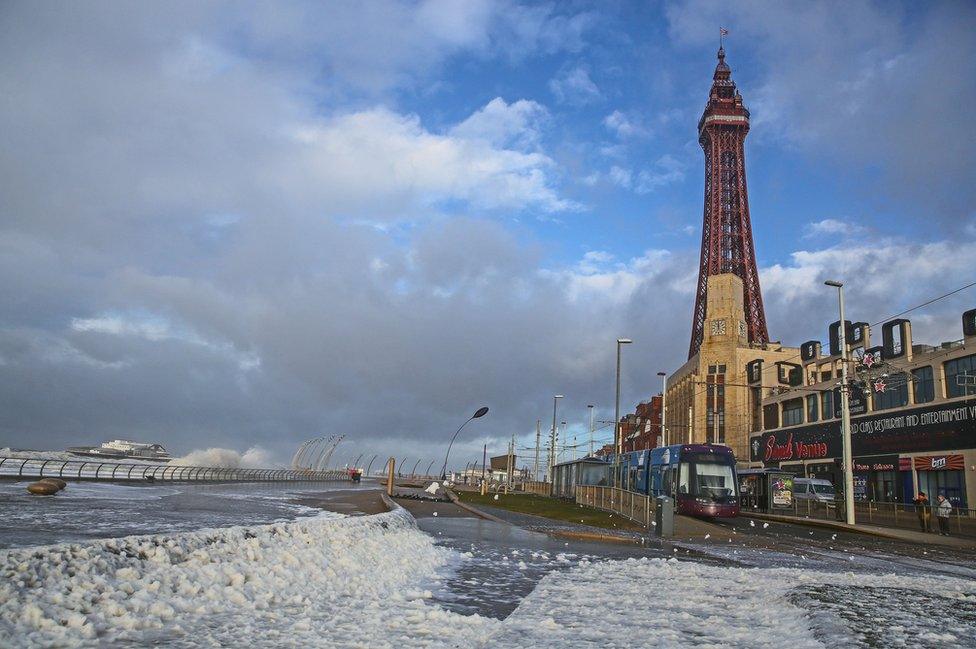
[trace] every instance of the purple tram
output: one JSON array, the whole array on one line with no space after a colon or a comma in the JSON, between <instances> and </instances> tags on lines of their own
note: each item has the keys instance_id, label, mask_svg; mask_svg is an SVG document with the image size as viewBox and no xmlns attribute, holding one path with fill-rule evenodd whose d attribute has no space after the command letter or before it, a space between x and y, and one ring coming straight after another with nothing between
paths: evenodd
<instances>
[{"instance_id":1,"label":"purple tram","mask_svg":"<svg viewBox=\"0 0 976 649\"><path fill-rule=\"evenodd\" d=\"M676 513L701 517L731 518L739 514L738 482L735 469L735 458L731 449L725 445L702 444L685 444L625 453L620 456L620 485L626 489L654 496L666 495L674 499Z\"/></svg>"}]
</instances>

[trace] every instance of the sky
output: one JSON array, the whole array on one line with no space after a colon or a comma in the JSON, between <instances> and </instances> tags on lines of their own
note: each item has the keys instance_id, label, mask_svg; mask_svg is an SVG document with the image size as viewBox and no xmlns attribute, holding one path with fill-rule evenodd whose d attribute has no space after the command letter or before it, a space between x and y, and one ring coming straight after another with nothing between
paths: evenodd
<instances>
[{"instance_id":1,"label":"sky","mask_svg":"<svg viewBox=\"0 0 976 649\"><path fill-rule=\"evenodd\" d=\"M176 455L203 448L263 449L275 463L287 462L302 439L335 433L347 436L338 454L438 459L457 427L482 404L491 412L466 426L452 452L452 465L480 459L483 444L499 455L513 433L520 448L534 445L536 421L552 422L552 394L564 394L558 417L582 443L588 433L587 404L595 404L597 420L613 419L615 338L633 338L623 355L622 413L659 391L658 371L673 371L687 359L702 221L703 157L695 133L715 68L719 27L726 27L727 62L752 117L746 160L751 215L770 336L789 345L825 338L837 304L824 278L844 280L850 318L874 323L976 280L976 132L970 118L976 99L976 5L966 2L560 2L375 0L368 2L3 3L0 7L0 447L56 449L118 437L161 442ZM976 306L976 290L969 289L911 313L917 343L961 339L960 313Z\"/></svg>"}]
</instances>

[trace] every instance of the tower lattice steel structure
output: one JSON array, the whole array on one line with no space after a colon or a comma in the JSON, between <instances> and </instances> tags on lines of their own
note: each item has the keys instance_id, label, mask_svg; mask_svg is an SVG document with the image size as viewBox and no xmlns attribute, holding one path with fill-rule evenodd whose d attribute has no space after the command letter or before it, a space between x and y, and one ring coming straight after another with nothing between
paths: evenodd
<instances>
[{"instance_id":1,"label":"tower lattice steel structure","mask_svg":"<svg viewBox=\"0 0 976 649\"><path fill-rule=\"evenodd\" d=\"M709 276L731 272L742 279L744 290L745 323L749 343L765 345L769 340L756 263L748 203L744 157L744 140L749 130L749 111L745 108L731 76L731 70L725 62L724 48L720 48L709 99L698 126L700 144L703 148L705 160L704 212L699 276L689 354L689 359L698 352L703 341L706 323L707 281Z\"/></svg>"}]
</instances>

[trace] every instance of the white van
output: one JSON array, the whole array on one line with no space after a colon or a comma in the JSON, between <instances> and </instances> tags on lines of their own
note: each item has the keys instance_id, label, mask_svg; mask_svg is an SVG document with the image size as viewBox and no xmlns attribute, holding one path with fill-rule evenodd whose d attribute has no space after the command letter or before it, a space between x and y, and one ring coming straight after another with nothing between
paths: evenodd
<instances>
[{"instance_id":1,"label":"white van","mask_svg":"<svg viewBox=\"0 0 976 649\"><path fill-rule=\"evenodd\" d=\"M829 481L825 479L805 478L796 478L794 481L794 498L798 500L813 500L819 502L833 502L835 498L835 490L833 484Z\"/></svg>"}]
</instances>

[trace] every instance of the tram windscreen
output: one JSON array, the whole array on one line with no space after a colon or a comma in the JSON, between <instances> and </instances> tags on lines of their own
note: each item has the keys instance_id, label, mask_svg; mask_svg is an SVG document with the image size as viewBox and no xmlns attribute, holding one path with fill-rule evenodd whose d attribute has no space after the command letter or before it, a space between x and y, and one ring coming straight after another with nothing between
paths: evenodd
<instances>
[{"instance_id":1,"label":"tram windscreen","mask_svg":"<svg viewBox=\"0 0 976 649\"><path fill-rule=\"evenodd\" d=\"M679 493L685 493L699 498L722 502L736 496L736 487L732 463L723 462L723 458L710 454L696 454L682 457L679 474Z\"/></svg>"}]
</instances>

